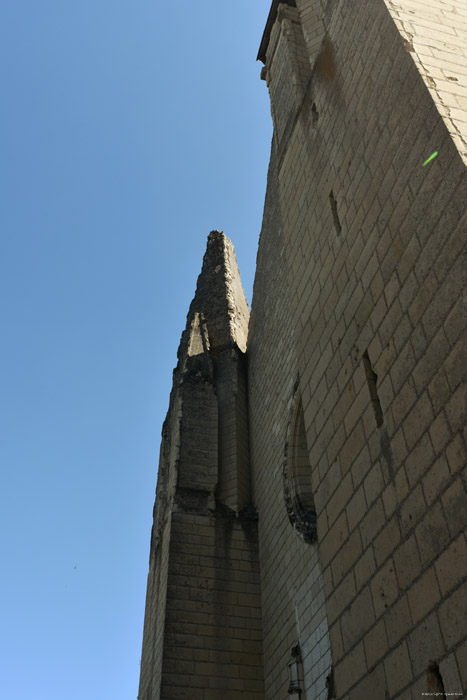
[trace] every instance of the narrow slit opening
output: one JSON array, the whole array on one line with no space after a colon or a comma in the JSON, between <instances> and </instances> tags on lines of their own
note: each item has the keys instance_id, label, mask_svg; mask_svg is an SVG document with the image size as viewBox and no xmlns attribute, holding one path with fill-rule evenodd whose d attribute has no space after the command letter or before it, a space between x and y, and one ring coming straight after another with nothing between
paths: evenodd
<instances>
[{"instance_id":1,"label":"narrow slit opening","mask_svg":"<svg viewBox=\"0 0 467 700\"><path fill-rule=\"evenodd\" d=\"M378 378L372 367L368 352L368 350L366 350L363 355L363 361L367 383L370 395L372 405L376 421L378 427L383 424L383 414L381 404L377 390L377 380Z\"/></svg>"},{"instance_id":2,"label":"narrow slit opening","mask_svg":"<svg viewBox=\"0 0 467 700\"><path fill-rule=\"evenodd\" d=\"M441 696L441 698L446 699L444 684L442 676L439 670L439 665L434 661L430 661L428 667L426 671L427 676L426 681L427 689L429 692L429 694Z\"/></svg>"},{"instance_id":3,"label":"narrow slit opening","mask_svg":"<svg viewBox=\"0 0 467 700\"><path fill-rule=\"evenodd\" d=\"M329 197L335 228L337 233L340 234L342 229L338 215L337 210L337 203L332 190L330 191Z\"/></svg>"},{"instance_id":4,"label":"narrow slit opening","mask_svg":"<svg viewBox=\"0 0 467 700\"><path fill-rule=\"evenodd\" d=\"M311 110L312 118L312 125L315 126L316 126L317 122L318 122L319 114L317 110L316 104L313 101Z\"/></svg>"}]
</instances>

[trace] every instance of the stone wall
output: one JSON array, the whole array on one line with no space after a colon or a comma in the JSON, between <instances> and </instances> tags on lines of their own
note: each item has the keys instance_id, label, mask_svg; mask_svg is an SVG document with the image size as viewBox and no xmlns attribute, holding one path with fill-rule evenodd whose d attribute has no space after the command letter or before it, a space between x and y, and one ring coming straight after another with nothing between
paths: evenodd
<instances>
[{"instance_id":1,"label":"stone wall","mask_svg":"<svg viewBox=\"0 0 467 700\"><path fill-rule=\"evenodd\" d=\"M275 130L272 162L278 176L278 195L268 201L261 240L250 334L250 422L254 491L260 517L260 550L265 641L266 699L284 698L287 646L293 636L292 602L297 592L284 572L301 570L305 548L287 522L280 496L278 457L287 405L298 370L318 527L317 534L338 699L418 698L441 677L446 692L460 692L467 687L466 498L465 436L466 276L467 183L461 143L431 97L427 77L434 62L424 62L424 74L393 19L416 10L415 5L435 6L463 18L460 2L402 2L340 0L297 2L297 8L278 9L263 72L269 86ZM303 77L303 62L298 60L289 76L289 85L300 74L304 97L293 115L283 86L288 85L283 61L277 61L278 45L288 61L301 55L296 46L311 46L305 33L301 42L288 23L291 11L306 24L310 11L320 14L325 32L318 52L310 53L308 80ZM287 277L268 299L269 276L279 273L279 256ZM254 318L256 307L259 315L269 308L270 326ZM268 644L269 626L274 627L278 650ZM422 14L414 13L412 20L422 35ZM313 573L310 561L303 568L303 581ZM421 165L436 149L439 155L426 166ZM289 636L287 645L279 635L280 628ZM281 239L275 222L281 216Z\"/></svg>"},{"instance_id":2,"label":"stone wall","mask_svg":"<svg viewBox=\"0 0 467 700\"><path fill-rule=\"evenodd\" d=\"M232 245L222 233L212 231L180 346L168 414L164 426L151 547L139 700L284 700L291 694L289 665L297 670L302 700L418 700L426 692L462 694L467 687L467 471L465 455L467 405L465 392L467 299L466 282L467 182L465 164L465 9L461 0L273 0L260 48L271 103L274 131L250 322Z\"/></svg>"},{"instance_id":3,"label":"stone wall","mask_svg":"<svg viewBox=\"0 0 467 700\"><path fill-rule=\"evenodd\" d=\"M285 245L282 228L277 175L276 143L273 143L269 171L264 216L257 261L248 347L250 438L254 500L259 513L259 536L264 645L265 698L286 698L288 687L288 665L291 660L291 649L299 640L303 662L303 671L309 699L326 700L326 677L332 672L322 579L317 544L305 542L294 530L289 519L284 490L284 454L297 374L296 337L291 316L291 299L285 260Z\"/></svg>"},{"instance_id":4,"label":"stone wall","mask_svg":"<svg viewBox=\"0 0 467 700\"><path fill-rule=\"evenodd\" d=\"M456 145L465 163L467 163L467 4L462 0L450 0L443 2L436 0L407 0L395 2L391 0L385 0L388 9L426 85L437 108L444 120L452 139Z\"/></svg>"},{"instance_id":5,"label":"stone wall","mask_svg":"<svg viewBox=\"0 0 467 700\"><path fill-rule=\"evenodd\" d=\"M180 345L168 412L163 431L150 557L139 695L139 700L219 700L263 699L262 626L258 542L257 513L250 500L249 443L247 416L246 367L245 356L249 311L241 284L232 244L223 233L215 231L210 234L201 272Z\"/></svg>"}]
</instances>

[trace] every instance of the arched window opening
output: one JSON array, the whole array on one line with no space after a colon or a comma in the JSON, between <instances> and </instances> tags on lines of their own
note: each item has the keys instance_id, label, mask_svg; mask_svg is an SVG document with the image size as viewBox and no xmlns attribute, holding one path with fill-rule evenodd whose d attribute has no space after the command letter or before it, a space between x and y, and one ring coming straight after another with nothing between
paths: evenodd
<instances>
[{"instance_id":1,"label":"arched window opening","mask_svg":"<svg viewBox=\"0 0 467 700\"><path fill-rule=\"evenodd\" d=\"M284 480L284 493L288 517L295 531L305 542L315 542L317 537L317 521L311 481L311 467L309 461L304 418L302 403L297 382L295 386L290 419L288 423L284 456L283 474Z\"/></svg>"}]
</instances>

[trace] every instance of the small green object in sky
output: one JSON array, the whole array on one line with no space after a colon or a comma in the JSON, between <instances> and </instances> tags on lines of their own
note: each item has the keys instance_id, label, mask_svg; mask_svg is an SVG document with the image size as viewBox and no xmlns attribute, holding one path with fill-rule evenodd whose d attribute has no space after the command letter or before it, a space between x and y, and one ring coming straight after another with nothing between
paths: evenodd
<instances>
[{"instance_id":1,"label":"small green object in sky","mask_svg":"<svg viewBox=\"0 0 467 700\"><path fill-rule=\"evenodd\" d=\"M429 163L432 160L438 155L438 152L436 150L422 165L422 167Z\"/></svg>"}]
</instances>

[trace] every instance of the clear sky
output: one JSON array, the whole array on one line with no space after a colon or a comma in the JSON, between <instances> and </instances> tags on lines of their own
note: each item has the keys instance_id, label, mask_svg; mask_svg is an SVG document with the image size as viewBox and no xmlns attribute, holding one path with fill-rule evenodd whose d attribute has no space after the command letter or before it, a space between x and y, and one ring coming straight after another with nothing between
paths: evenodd
<instances>
[{"instance_id":1,"label":"clear sky","mask_svg":"<svg viewBox=\"0 0 467 700\"><path fill-rule=\"evenodd\" d=\"M150 534L161 428L166 413L177 349L210 229L223 229L234 241L247 298L251 296L272 129L266 84L260 80L256 56L271 0L227 2L220 0L2 0L0 7L0 67L2 94L0 113L0 317L2 336L0 347L1 584L0 607L0 698L7 700L131 700L137 697Z\"/></svg>"}]
</instances>

